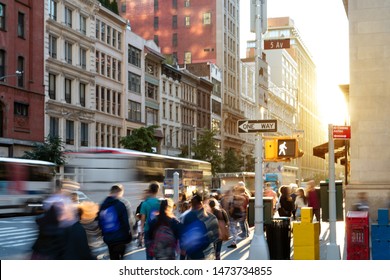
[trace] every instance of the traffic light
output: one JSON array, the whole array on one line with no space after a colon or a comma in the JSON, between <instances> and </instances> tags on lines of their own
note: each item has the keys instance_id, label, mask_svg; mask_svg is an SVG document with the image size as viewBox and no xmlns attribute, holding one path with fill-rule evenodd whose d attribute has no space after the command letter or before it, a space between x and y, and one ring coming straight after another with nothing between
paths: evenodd
<instances>
[{"instance_id":1,"label":"traffic light","mask_svg":"<svg viewBox=\"0 0 390 280\"><path fill-rule=\"evenodd\" d=\"M298 148L298 141L296 138L286 137L274 137L276 138L266 139L264 143L264 161L288 161L293 158L302 157L304 152Z\"/></svg>"}]
</instances>

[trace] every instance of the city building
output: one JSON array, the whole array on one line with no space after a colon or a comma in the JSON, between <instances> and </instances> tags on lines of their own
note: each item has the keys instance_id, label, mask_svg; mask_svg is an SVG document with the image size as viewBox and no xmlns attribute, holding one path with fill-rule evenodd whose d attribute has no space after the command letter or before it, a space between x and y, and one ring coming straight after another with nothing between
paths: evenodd
<instances>
[{"instance_id":1,"label":"city building","mask_svg":"<svg viewBox=\"0 0 390 280\"><path fill-rule=\"evenodd\" d=\"M163 54L172 56L183 69L193 63L215 63L222 73L221 96L222 103L221 146L222 151L233 149L239 153L244 142L238 133L237 121L243 117L240 105L240 82L239 69L240 65L239 50L239 1L235 0L224 1L188 0L167 1L151 0L142 1L132 0L119 0L119 11L122 16L130 21L132 30L147 40L154 40ZM189 122L188 133L192 130L190 126L196 124ZM195 112L195 107L188 112Z\"/></svg>"},{"instance_id":2,"label":"city building","mask_svg":"<svg viewBox=\"0 0 390 280\"><path fill-rule=\"evenodd\" d=\"M95 123L90 124L92 129L91 138L94 138L91 146L106 147L119 147L120 138L125 135L124 122L127 106L127 97L126 93L127 85L126 81L127 73L124 69L127 65L125 62L127 57L125 40L127 29L127 21L103 6L99 5L95 15L95 24L94 45L94 59L95 63L91 73L95 77L94 82L94 95L95 99L90 102L95 105L94 109L94 117ZM88 126L81 121L81 137L86 139L83 129L88 132Z\"/></svg>"},{"instance_id":3,"label":"city building","mask_svg":"<svg viewBox=\"0 0 390 280\"><path fill-rule=\"evenodd\" d=\"M292 19L288 17L268 18L268 31L264 36L264 40L275 39L290 39L290 48L285 49L295 62L294 64L282 51L273 52L276 50L266 51L271 70L271 79L277 87L283 88L281 94L286 96L283 98L294 107L294 102L296 102L297 117L295 130L304 135L299 141L299 146L304 151L304 156L298 159L299 170L298 179L301 181L316 178L324 178L327 173L326 162L319 158L316 158L313 154L313 147L323 143L327 138L327 134L321 124L317 99L317 88L316 68L313 59ZM278 74L274 79L272 69ZM294 70L293 66L297 68Z\"/></svg>"},{"instance_id":4,"label":"city building","mask_svg":"<svg viewBox=\"0 0 390 280\"><path fill-rule=\"evenodd\" d=\"M389 136L389 121L390 113L387 109L387 102L390 98L389 88L390 84L389 76L389 58L388 54L390 34L388 26L390 7L387 1L368 0L363 2L352 0L343 0L349 22L350 82L349 87L344 85L344 91L348 96L350 121L351 133L349 156L350 164L350 177L345 189L345 211L351 210L353 204L359 201L359 193L365 192L369 201L369 212L370 220L377 221L377 208L389 208L390 198L390 168L389 163L390 155L386 149Z\"/></svg>"},{"instance_id":5,"label":"city building","mask_svg":"<svg viewBox=\"0 0 390 280\"><path fill-rule=\"evenodd\" d=\"M96 115L95 80L95 75L100 73L95 70L95 47L96 25L95 16L99 8L97 1L78 1L72 0L62 1L48 0L43 10L45 15L44 50L44 58L45 110L45 134L60 137L65 144L65 148L69 150L76 150L81 147L95 145L95 119Z\"/></svg>"},{"instance_id":6,"label":"city building","mask_svg":"<svg viewBox=\"0 0 390 280\"><path fill-rule=\"evenodd\" d=\"M44 42L43 38L44 32L44 20L43 11L45 1L22 1L0 0L0 7L0 156L7 157L21 157L26 150L30 150L35 143L44 141L45 136L44 129L44 111L45 97L43 57Z\"/></svg>"}]
</instances>

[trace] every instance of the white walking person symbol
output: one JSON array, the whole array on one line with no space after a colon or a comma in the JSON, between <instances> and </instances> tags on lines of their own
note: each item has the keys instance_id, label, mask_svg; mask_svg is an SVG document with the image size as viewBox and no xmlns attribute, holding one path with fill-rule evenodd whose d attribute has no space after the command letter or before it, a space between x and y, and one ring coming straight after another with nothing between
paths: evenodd
<instances>
[{"instance_id":1,"label":"white walking person symbol","mask_svg":"<svg viewBox=\"0 0 390 280\"><path fill-rule=\"evenodd\" d=\"M286 155L287 145L286 147L286 142L284 141L283 143L279 145L279 151L278 155Z\"/></svg>"}]
</instances>

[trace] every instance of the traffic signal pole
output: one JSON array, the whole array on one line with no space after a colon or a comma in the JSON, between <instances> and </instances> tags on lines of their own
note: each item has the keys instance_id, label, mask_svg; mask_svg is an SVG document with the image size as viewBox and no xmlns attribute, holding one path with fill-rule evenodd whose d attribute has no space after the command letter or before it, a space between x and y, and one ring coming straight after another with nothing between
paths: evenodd
<instances>
[{"instance_id":1,"label":"traffic signal pole","mask_svg":"<svg viewBox=\"0 0 390 280\"><path fill-rule=\"evenodd\" d=\"M329 242L327 245L327 260L341 260L340 253L340 248L336 242L336 199L335 176L335 163L334 148L333 129L333 125L329 123L328 130L328 135L329 167L329 230L330 228L329 237Z\"/></svg>"},{"instance_id":2,"label":"traffic signal pole","mask_svg":"<svg viewBox=\"0 0 390 280\"><path fill-rule=\"evenodd\" d=\"M248 259L253 260L270 260L268 244L265 239L264 230L264 219L263 190L263 144L262 133L256 133L255 140L255 209L254 213L255 221L255 228L253 237L250 246ZM263 119L259 100L260 96L260 81L259 77L260 67L260 61L262 58L262 49L261 45L262 41L261 6L265 0L251 0L256 2L255 24L256 36L256 51L255 64L256 68L255 77L255 95L256 115L257 119ZM267 20L266 18L262 20Z\"/></svg>"}]
</instances>

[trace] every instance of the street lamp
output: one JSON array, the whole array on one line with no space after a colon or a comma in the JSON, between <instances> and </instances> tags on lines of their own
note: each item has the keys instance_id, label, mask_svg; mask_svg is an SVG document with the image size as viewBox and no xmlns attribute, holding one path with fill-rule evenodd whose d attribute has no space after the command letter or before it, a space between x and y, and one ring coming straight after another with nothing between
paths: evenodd
<instances>
[{"instance_id":1,"label":"street lamp","mask_svg":"<svg viewBox=\"0 0 390 280\"><path fill-rule=\"evenodd\" d=\"M23 73L23 71L16 70L14 74L5 75L1 77L0 78L0 82L3 82L4 79L8 77L14 77L12 76L20 77Z\"/></svg>"}]
</instances>

